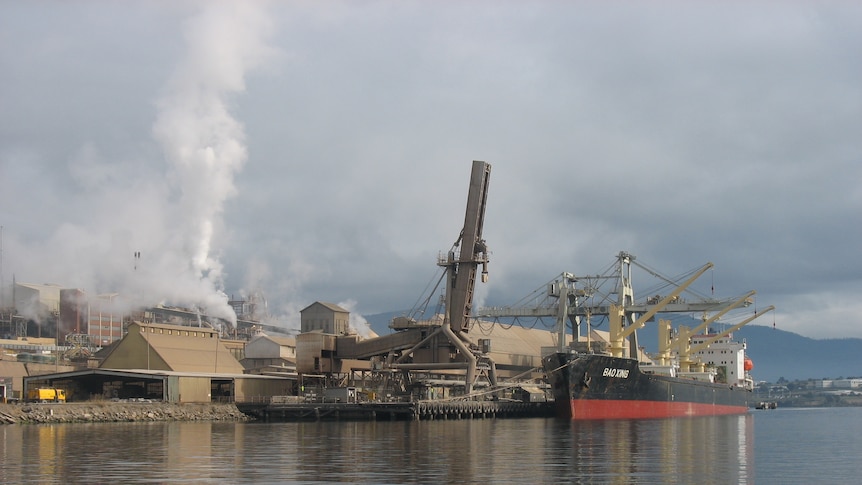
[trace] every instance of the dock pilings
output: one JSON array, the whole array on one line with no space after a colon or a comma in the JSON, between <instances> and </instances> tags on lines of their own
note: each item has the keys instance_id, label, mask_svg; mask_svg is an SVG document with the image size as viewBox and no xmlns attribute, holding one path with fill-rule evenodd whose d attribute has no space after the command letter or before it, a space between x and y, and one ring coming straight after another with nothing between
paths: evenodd
<instances>
[{"instance_id":1,"label":"dock pilings","mask_svg":"<svg viewBox=\"0 0 862 485\"><path fill-rule=\"evenodd\" d=\"M355 403L329 402L284 403L261 405L236 405L240 410L258 419L291 421L360 420L382 421L389 420L444 420L537 417L549 417L554 415L553 403L541 402L498 401L415 401L411 402L365 402Z\"/></svg>"}]
</instances>

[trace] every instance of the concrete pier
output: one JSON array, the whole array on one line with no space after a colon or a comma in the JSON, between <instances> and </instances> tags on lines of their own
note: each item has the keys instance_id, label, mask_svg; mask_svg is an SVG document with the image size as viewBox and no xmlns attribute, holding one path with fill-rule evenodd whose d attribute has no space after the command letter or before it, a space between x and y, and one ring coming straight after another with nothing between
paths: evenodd
<instances>
[{"instance_id":1,"label":"concrete pier","mask_svg":"<svg viewBox=\"0 0 862 485\"><path fill-rule=\"evenodd\" d=\"M279 421L362 420L434 420L550 417L554 415L553 403L542 402L532 403L512 401L416 401L412 402L365 402L353 403L331 402L274 403L260 404L236 404L242 412L261 420Z\"/></svg>"}]
</instances>

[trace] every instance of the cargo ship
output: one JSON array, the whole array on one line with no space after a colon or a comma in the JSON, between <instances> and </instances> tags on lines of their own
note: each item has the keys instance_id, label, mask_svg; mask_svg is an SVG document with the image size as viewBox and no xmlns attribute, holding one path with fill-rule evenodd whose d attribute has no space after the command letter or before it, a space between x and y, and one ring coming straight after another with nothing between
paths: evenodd
<instances>
[{"instance_id":1,"label":"cargo ship","mask_svg":"<svg viewBox=\"0 0 862 485\"><path fill-rule=\"evenodd\" d=\"M655 271L635 261L634 255L620 251L617 267L610 276L580 277L565 273L548 286L548 294L559 299L557 347L543 357L542 364L553 394L558 417L576 420L616 419L636 419L743 414L754 405L754 383L749 373L754 364L746 355L746 343L733 340L733 332L775 308L770 306L721 331L713 330L712 325L731 310L752 305L754 290L736 299L718 300L704 298L694 302L685 301L681 295L694 281L712 267L711 262L692 272L686 281L677 283L666 277L661 278L676 287L666 296L654 295L637 304L631 284L631 266L640 266L656 276ZM637 331L650 322L657 322L658 353L647 355L637 343ZM658 318L659 313L700 312L703 316L701 322L691 329L681 324L672 329L670 320ZM608 332L597 332L589 321L594 314L607 316ZM616 281L610 292L601 290L602 281ZM581 319L585 319L586 335L581 335ZM565 322L572 322L572 334L567 333Z\"/></svg>"},{"instance_id":2,"label":"cargo ship","mask_svg":"<svg viewBox=\"0 0 862 485\"><path fill-rule=\"evenodd\" d=\"M543 359L544 369L553 390L557 416L577 420L618 419L639 419L693 416L743 414L754 404L752 380L746 375L741 381L730 384L716 382L708 377L712 373L679 373L673 369L653 369L655 365L643 365L635 359L590 353L554 352Z\"/></svg>"}]
</instances>

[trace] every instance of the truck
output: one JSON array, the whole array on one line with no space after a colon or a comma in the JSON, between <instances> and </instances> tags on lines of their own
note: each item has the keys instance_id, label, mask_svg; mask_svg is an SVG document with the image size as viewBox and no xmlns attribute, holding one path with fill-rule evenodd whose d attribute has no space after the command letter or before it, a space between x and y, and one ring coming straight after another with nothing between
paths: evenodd
<instances>
[{"instance_id":1,"label":"truck","mask_svg":"<svg viewBox=\"0 0 862 485\"><path fill-rule=\"evenodd\" d=\"M30 402L43 402L41 403L53 402L66 403L66 393L64 389L54 388L35 388L28 390L28 395L27 400Z\"/></svg>"}]
</instances>

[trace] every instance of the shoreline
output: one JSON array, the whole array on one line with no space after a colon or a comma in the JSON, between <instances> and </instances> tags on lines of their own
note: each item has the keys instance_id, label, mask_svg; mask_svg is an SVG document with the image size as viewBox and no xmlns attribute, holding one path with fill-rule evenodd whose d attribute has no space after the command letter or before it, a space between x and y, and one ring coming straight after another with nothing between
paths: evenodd
<instances>
[{"instance_id":1,"label":"shoreline","mask_svg":"<svg viewBox=\"0 0 862 485\"><path fill-rule=\"evenodd\" d=\"M0 424L43 424L78 423L139 422L172 421L224 421L239 422L252 421L253 418L243 413L232 403L193 403L181 404L158 402L107 402L0 404Z\"/></svg>"}]
</instances>

